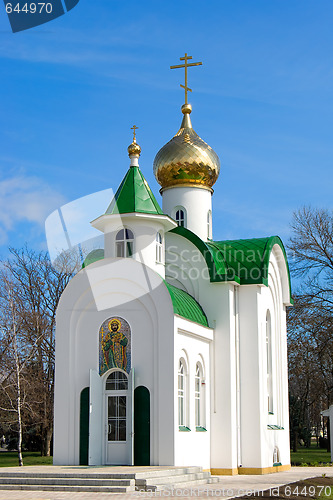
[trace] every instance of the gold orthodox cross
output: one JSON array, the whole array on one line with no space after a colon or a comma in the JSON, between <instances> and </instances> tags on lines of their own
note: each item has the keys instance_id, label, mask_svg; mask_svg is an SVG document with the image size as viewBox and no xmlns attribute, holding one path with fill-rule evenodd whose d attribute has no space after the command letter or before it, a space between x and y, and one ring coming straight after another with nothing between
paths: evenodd
<instances>
[{"instance_id":1,"label":"gold orthodox cross","mask_svg":"<svg viewBox=\"0 0 333 500\"><path fill-rule=\"evenodd\" d=\"M140 127L138 127L134 125L133 126L132 128L131 126L131 130L133 130L133 140L135 143L136 139L136 130Z\"/></svg>"},{"instance_id":2,"label":"gold orthodox cross","mask_svg":"<svg viewBox=\"0 0 333 500\"><path fill-rule=\"evenodd\" d=\"M180 84L180 85L184 90L185 88L185 104L188 104L188 100L187 93L188 91L192 92L192 88L191 90L187 85L187 80L188 82L187 75L187 71L188 67L197 66L202 65L202 62L192 63L188 63L188 60L192 59L192 56L188 56L185 52L185 56L180 58L181 61L184 61L184 64L172 66L170 66L170 70L171 69L185 68L185 85Z\"/></svg>"}]
</instances>

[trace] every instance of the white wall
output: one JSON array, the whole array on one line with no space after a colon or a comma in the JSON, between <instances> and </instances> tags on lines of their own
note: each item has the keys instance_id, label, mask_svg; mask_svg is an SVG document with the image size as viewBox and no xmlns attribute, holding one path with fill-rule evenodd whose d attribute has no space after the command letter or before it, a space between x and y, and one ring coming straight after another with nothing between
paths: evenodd
<instances>
[{"instance_id":1,"label":"white wall","mask_svg":"<svg viewBox=\"0 0 333 500\"><path fill-rule=\"evenodd\" d=\"M163 212L171 217L175 219L175 214L176 208L183 207L186 209L187 215L187 222L186 227L199 236L203 241L207 241L208 232L207 231L207 215L209 210L212 211L212 192L206 189L197 187L176 187L164 189L162 195L163 203L162 201Z\"/></svg>"},{"instance_id":2,"label":"white wall","mask_svg":"<svg viewBox=\"0 0 333 500\"><path fill-rule=\"evenodd\" d=\"M126 214L104 215L93 221L92 225L104 233L104 250L106 258L116 258L116 236L118 232L124 228L129 229L133 232L134 237L132 258L148 266L163 277L165 272L164 267L165 232L177 226L178 225L163 215L158 215L138 213ZM162 262L157 262L156 257L156 238L157 232L160 232L163 241Z\"/></svg>"},{"instance_id":3,"label":"white wall","mask_svg":"<svg viewBox=\"0 0 333 500\"><path fill-rule=\"evenodd\" d=\"M210 366L211 386L210 424L211 430L211 467L217 469L232 469L237 467L237 446L236 389L235 340L235 326L233 310L233 285L229 283L211 283L207 267L202 255L192 243L178 235L168 233L166 237L166 263L166 274L168 281L177 286L182 287L198 301L207 315L210 327L214 328L214 340L210 346L211 368Z\"/></svg>"},{"instance_id":4,"label":"white wall","mask_svg":"<svg viewBox=\"0 0 333 500\"><path fill-rule=\"evenodd\" d=\"M174 362L175 370L174 387L175 401L174 406L176 410L174 416L175 422L174 426L175 430L175 465L184 466L199 465L206 469L210 469L210 444L211 436L210 413L210 369L209 350L210 344L213 339L213 331L209 329L179 317L175 317L175 347ZM191 430L188 432L179 430L178 421L178 365L181 358L185 360L187 367L187 383L188 398L187 419L186 424ZM207 430L202 432L196 430L195 421L195 379L196 365L199 361L203 369L203 376L206 384L201 389L205 392L202 396L205 400L204 404L205 410L204 425Z\"/></svg>"},{"instance_id":5,"label":"white wall","mask_svg":"<svg viewBox=\"0 0 333 500\"><path fill-rule=\"evenodd\" d=\"M286 330L286 307L285 303L289 304L289 294L285 293L287 292L284 257L282 260L280 247L276 245L271 252L268 273L268 287L261 288L261 293L259 298L260 310L259 320L261 324L262 336L262 345L265 346L265 324L267 309L271 313L272 335L273 365L272 367L273 385L273 415L268 415L267 408L267 390L265 385L263 388L263 413L266 417L266 425L263 425L262 432L262 439L265 446L263 450L263 460L267 467L273 466L273 450L276 445L279 450L279 461L284 465L290 463L289 422L288 391L287 335ZM273 425L277 425L284 429L278 430L267 429L268 424ZM262 356L264 364L266 363L266 354L264 346Z\"/></svg>"},{"instance_id":6,"label":"white wall","mask_svg":"<svg viewBox=\"0 0 333 500\"><path fill-rule=\"evenodd\" d=\"M240 343L240 401L241 423L241 465L244 467L255 468L259 468L263 467L262 458L262 451L261 432L262 426L266 424L263 420L263 404L262 395L266 381L265 372L263 375L263 350L259 348L259 344L260 328L258 320L259 307L258 302L258 296L261 288L256 285L239 286L239 321Z\"/></svg>"},{"instance_id":7,"label":"white wall","mask_svg":"<svg viewBox=\"0 0 333 500\"><path fill-rule=\"evenodd\" d=\"M267 468L273 466L273 452L276 445L279 450L279 461L284 465L290 464L287 360L286 319L286 307L284 301L289 302L289 288L287 295L286 276L284 259L280 259L280 248L276 246L271 253L268 272L268 287L252 285L243 286L239 288L240 306L240 364L241 386L241 458L243 467L254 468ZM268 414L267 393L266 313L266 312L269 311L271 316L272 342L273 410L273 414ZM267 425L275 425L281 427L280 431L269 429Z\"/></svg>"}]
</instances>

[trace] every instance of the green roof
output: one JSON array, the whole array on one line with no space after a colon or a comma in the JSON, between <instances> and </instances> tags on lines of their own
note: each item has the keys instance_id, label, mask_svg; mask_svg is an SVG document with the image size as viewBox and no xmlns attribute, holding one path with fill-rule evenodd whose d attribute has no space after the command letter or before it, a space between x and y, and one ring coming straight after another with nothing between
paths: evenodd
<instances>
[{"instance_id":1,"label":"green roof","mask_svg":"<svg viewBox=\"0 0 333 500\"><path fill-rule=\"evenodd\" d=\"M282 241L278 236L274 236L263 238L203 242L199 237L184 227L177 227L171 231L189 240L196 246L203 256L206 262L209 272L211 282L234 281L242 285L247 284L262 284L268 286L268 271L270 254L274 245L279 245L283 253L288 271L290 296L290 302L292 303L289 268L285 251Z\"/></svg>"},{"instance_id":2,"label":"green roof","mask_svg":"<svg viewBox=\"0 0 333 500\"><path fill-rule=\"evenodd\" d=\"M151 214L162 215L163 213L148 184L138 166L131 166L126 174L117 191L105 214L120 214L138 212Z\"/></svg>"},{"instance_id":3,"label":"green roof","mask_svg":"<svg viewBox=\"0 0 333 500\"><path fill-rule=\"evenodd\" d=\"M98 261L102 259L104 259L104 250L102 249L96 249L92 251L86 256L86 257L82 265L82 268L84 268L93 263Z\"/></svg>"},{"instance_id":4,"label":"green roof","mask_svg":"<svg viewBox=\"0 0 333 500\"><path fill-rule=\"evenodd\" d=\"M184 318L202 325L208 328L208 321L206 316L202 308L198 302L190 295L186 292L164 281L165 284L169 292L173 305L174 313Z\"/></svg>"},{"instance_id":5,"label":"green roof","mask_svg":"<svg viewBox=\"0 0 333 500\"><path fill-rule=\"evenodd\" d=\"M223 259L227 267L228 280L232 280L236 276L239 280L240 284L261 284L268 285L268 271L270 255L272 249L275 244L279 245L283 252L287 263L284 247L280 238L276 236L271 237L247 239L219 241L206 243L212 253L218 253Z\"/></svg>"}]
</instances>

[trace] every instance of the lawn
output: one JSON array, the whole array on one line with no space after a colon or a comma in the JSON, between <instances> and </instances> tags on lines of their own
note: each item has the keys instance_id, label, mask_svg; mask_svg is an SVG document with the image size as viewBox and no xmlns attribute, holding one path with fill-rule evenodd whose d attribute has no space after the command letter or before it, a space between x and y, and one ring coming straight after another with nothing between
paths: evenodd
<instances>
[{"instance_id":1,"label":"lawn","mask_svg":"<svg viewBox=\"0 0 333 500\"><path fill-rule=\"evenodd\" d=\"M53 457L42 457L39 452L23 452L23 461L24 465L52 465ZM0 452L0 467L18 466L18 457L17 452L8 451Z\"/></svg>"},{"instance_id":2,"label":"lawn","mask_svg":"<svg viewBox=\"0 0 333 500\"><path fill-rule=\"evenodd\" d=\"M310 465L327 464L331 463L331 454L324 449L318 448L314 445L311 445L311 448L301 448L295 453L291 451L291 461L292 465Z\"/></svg>"},{"instance_id":3,"label":"lawn","mask_svg":"<svg viewBox=\"0 0 333 500\"><path fill-rule=\"evenodd\" d=\"M312 465L327 464L331 463L331 455L323 449L317 448L312 445L310 449L306 448L301 448L295 453L291 451L291 461L292 465ZM52 457L42 457L39 452L23 452L23 459L24 465L52 465ZM0 467L18 466L18 461L17 452L0 452Z\"/></svg>"}]
</instances>

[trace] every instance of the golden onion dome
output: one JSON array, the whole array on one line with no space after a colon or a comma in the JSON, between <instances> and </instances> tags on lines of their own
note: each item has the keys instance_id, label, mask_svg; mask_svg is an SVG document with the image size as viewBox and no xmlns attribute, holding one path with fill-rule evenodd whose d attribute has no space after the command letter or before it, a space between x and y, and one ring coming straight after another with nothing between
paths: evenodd
<instances>
[{"instance_id":1,"label":"golden onion dome","mask_svg":"<svg viewBox=\"0 0 333 500\"><path fill-rule=\"evenodd\" d=\"M137 143L135 137L133 138L133 142L129 145L128 150L128 154L129 156L134 155L138 155L139 157L141 152L141 148Z\"/></svg>"},{"instance_id":2,"label":"golden onion dome","mask_svg":"<svg viewBox=\"0 0 333 500\"><path fill-rule=\"evenodd\" d=\"M190 116L192 109L191 104L184 104L181 109L184 114L181 127L175 136L166 144L160 149L155 158L153 167L155 177L163 189L175 186L191 186L211 189L218 177L220 169L220 163L219 158L212 148L198 136L192 127Z\"/></svg>"}]
</instances>

